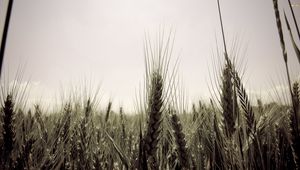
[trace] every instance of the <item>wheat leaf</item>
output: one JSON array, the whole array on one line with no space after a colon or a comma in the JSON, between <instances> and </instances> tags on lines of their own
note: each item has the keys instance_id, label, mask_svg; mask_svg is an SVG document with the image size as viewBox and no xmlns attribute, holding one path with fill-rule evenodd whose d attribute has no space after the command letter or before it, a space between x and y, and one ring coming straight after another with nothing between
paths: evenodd
<instances>
[{"instance_id":1,"label":"wheat leaf","mask_svg":"<svg viewBox=\"0 0 300 170\"><path fill-rule=\"evenodd\" d=\"M105 131L106 134L109 139L113 145L114 148L117 152L121 160L126 167L127 170L129 167L129 162L127 157L123 154L121 150L114 141L112 137Z\"/></svg>"}]
</instances>

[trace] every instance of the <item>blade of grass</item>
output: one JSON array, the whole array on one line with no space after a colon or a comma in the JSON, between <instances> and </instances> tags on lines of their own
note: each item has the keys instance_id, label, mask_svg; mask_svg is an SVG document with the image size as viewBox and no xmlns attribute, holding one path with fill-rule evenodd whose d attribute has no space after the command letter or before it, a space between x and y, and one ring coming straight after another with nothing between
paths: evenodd
<instances>
[{"instance_id":1,"label":"blade of grass","mask_svg":"<svg viewBox=\"0 0 300 170\"><path fill-rule=\"evenodd\" d=\"M114 148L118 154L123 164L124 164L127 170L129 167L129 162L127 157L123 154L121 150L117 145L109 134L105 131L106 134L108 138L111 142L112 143Z\"/></svg>"}]
</instances>

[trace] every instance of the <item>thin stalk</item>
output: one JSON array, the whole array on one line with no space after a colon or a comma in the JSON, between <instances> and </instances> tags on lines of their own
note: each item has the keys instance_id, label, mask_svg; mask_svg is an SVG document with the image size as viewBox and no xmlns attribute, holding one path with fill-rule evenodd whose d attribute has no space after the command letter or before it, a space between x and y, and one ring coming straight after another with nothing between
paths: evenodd
<instances>
[{"instance_id":1,"label":"thin stalk","mask_svg":"<svg viewBox=\"0 0 300 170\"><path fill-rule=\"evenodd\" d=\"M288 1L289 5L292 15L295 25L299 40L300 42L300 35L297 21L295 17L294 11L292 7L291 1L289 0Z\"/></svg>"},{"instance_id":2,"label":"thin stalk","mask_svg":"<svg viewBox=\"0 0 300 170\"><path fill-rule=\"evenodd\" d=\"M1 45L0 54L0 76L1 78L2 64L3 62L5 49L7 36L9 25L10 18L13 4L13 0L9 0L7 11L6 17L5 20L3 32Z\"/></svg>"},{"instance_id":3,"label":"thin stalk","mask_svg":"<svg viewBox=\"0 0 300 170\"><path fill-rule=\"evenodd\" d=\"M223 25L221 12L219 0L217 0L219 15L219 16L221 27L222 35L223 39L223 43L226 56L227 56L228 53L227 52L226 44L224 32L224 28Z\"/></svg>"}]
</instances>

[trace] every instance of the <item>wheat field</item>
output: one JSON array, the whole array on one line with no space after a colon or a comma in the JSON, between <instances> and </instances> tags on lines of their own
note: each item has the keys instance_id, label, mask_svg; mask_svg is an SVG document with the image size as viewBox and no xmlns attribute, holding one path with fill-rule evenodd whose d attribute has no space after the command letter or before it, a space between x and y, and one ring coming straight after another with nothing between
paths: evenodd
<instances>
[{"instance_id":1,"label":"wheat field","mask_svg":"<svg viewBox=\"0 0 300 170\"><path fill-rule=\"evenodd\" d=\"M218 0L218 6L224 51L221 57L222 67L218 68L218 83L211 87L216 91L209 102L198 101L193 104L191 108L184 106L183 98L177 76L178 65L172 54L174 35L171 31L160 31L156 40L152 41L146 36L144 43L145 72L144 85L137 96L136 113L129 113L121 107L113 110L113 102L108 102L106 108L99 109L98 105L97 94L86 95L78 98L81 94L75 95L62 102L61 107L50 113L38 104L24 107L24 91L16 84L11 87L1 86L0 139L0 169L80 169L173 169L258 169L262 170L275 169L299 169L300 163L300 108L299 81L292 82L290 77L286 44L291 44L300 64L300 52L297 44L300 40L298 25L295 18L288 18L278 6L278 0L273 0L274 16L280 41L278 47L281 47L283 60L286 71L286 85L289 89L286 95L289 99L289 104L269 103L259 100L253 103L243 83L242 75L236 67L235 59L227 51L227 43L224 35L221 8ZM290 41L285 41L283 31L289 31ZM298 35L293 34L290 28L298 30ZM282 25L286 25L287 30L283 30Z\"/></svg>"}]
</instances>

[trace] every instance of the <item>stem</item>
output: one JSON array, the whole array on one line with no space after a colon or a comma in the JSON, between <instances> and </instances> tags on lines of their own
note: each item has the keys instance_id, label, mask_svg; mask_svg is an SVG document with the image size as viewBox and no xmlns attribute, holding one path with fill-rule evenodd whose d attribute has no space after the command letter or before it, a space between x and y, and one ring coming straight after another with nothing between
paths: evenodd
<instances>
[{"instance_id":1,"label":"stem","mask_svg":"<svg viewBox=\"0 0 300 170\"><path fill-rule=\"evenodd\" d=\"M297 21L295 17L294 11L292 7L291 1L289 0L288 1L289 5L293 18L296 28L296 29L298 36L300 42L300 35L298 26Z\"/></svg>"},{"instance_id":2,"label":"stem","mask_svg":"<svg viewBox=\"0 0 300 170\"><path fill-rule=\"evenodd\" d=\"M219 0L217 0L219 15L219 16L221 27L222 34L223 40L223 42L225 53L226 56L224 57L229 57L227 55L227 51L225 38L223 25L221 11L220 7Z\"/></svg>"},{"instance_id":3,"label":"stem","mask_svg":"<svg viewBox=\"0 0 300 170\"><path fill-rule=\"evenodd\" d=\"M7 36L9 25L10 18L13 4L13 0L9 0L7 11L6 17L5 20L3 33L2 38L0 53L0 79L1 77L2 65L4 57L4 53L5 49Z\"/></svg>"}]
</instances>

